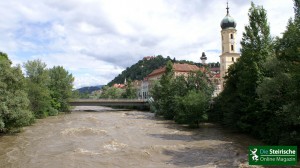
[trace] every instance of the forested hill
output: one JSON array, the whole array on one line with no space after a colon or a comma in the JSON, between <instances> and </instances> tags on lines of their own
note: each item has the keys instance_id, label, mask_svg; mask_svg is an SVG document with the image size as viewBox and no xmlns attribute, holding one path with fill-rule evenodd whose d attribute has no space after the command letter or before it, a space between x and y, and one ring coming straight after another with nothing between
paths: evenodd
<instances>
[{"instance_id":1,"label":"forested hill","mask_svg":"<svg viewBox=\"0 0 300 168\"><path fill-rule=\"evenodd\" d=\"M135 80L141 80L149 74L154 70L165 65L168 60L172 60L171 59L170 57L165 58L160 55L154 58L146 59L139 60L136 64L134 64L130 67L128 67L120 74L116 77L110 82L107 84L110 86L115 83L124 83L125 77L128 81L128 79Z\"/></svg>"},{"instance_id":2,"label":"forested hill","mask_svg":"<svg viewBox=\"0 0 300 168\"><path fill-rule=\"evenodd\" d=\"M191 61L181 60L171 59L168 55L167 59L160 55L159 55L155 57L146 57L142 60L140 60L135 64L130 67L128 67L120 74L116 77L110 82L107 84L110 86L115 83L124 83L125 77L128 81L128 79L135 80L141 80L149 74L154 70L166 65L166 64L168 60L172 60L173 63L181 63L196 64L197 66L201 66L201 64L199 63L195 63Z\"/></svg>"},{"instance_id":3,"label":"forested hill","mask_svg":"<svg viewBox=\"0 0 300 168\"><path fill-rule=\"evenodd\" d=\"M101 89L103 85L99 85L97 86L90 86L84 87L77 89L80 93L89 93L89 94L93 92L94 91Z\"/></svg>"}]
</instances>

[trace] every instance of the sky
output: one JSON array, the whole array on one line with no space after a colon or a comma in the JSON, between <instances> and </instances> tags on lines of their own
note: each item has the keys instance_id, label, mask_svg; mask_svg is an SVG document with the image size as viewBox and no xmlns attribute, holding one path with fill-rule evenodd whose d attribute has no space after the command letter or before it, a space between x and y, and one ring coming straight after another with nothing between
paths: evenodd
<instances>
[{"instance_id":1,"label":"sky","mask_svg":"<svg viewBox=\"0 0 300 168\"><path fill-rule=\"evenodd\" d=\"M201 52L205 52L208 58L207 62L218 62L221 51L220 21L226 16L226 0L8 0L0 0L0 51L7 53L13 63L22 65L29 60L39 59L46 63L48 68L55 66L62 66L75 76L74 88L79 88L84 86L105 85L125 69L140 60L145 56L155 56L160 55L174 57L178 60L184 59L200 63ZM294 17L293 0L254 0L255 5L262 5L267 11L272 36L280 36L285 29L289 18ZM244 28L248 23L248 11L251 4L251 0L229 0L230 15L237 21L237 47L240 48L240 42Z\"/></svg>"}]
</instances>

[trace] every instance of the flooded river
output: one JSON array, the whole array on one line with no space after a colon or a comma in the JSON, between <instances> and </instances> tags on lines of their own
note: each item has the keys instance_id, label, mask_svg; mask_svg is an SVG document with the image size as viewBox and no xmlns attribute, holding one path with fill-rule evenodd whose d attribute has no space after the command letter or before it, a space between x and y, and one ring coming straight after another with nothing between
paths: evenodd
<instances>
[{"instance_id":1,"label":"flooded river","mask_svg":"<svg viewBox=\"0 0 300 168\"><path fill-rule=\"evenodd\" d=\"M151 168L168 167L172 168L181 167L201 167L205 168L214 167L237 167L247 165L247 149L249 145L256 145L260 143L246 136L230 133L217 126L207 124L198 129L189 129L175 124L171 121L156 119L152 113L135 111L114 111L108 108L97 107L95 112L86 112L79 108L70 114L51 117L37 121L34 125L24 128L23 132L15 135L5 136L0 137L0 167L9 168L93 168L101 167L106 168L118 167L133 168L147 167Z\"/></svg>"}]
</instances>

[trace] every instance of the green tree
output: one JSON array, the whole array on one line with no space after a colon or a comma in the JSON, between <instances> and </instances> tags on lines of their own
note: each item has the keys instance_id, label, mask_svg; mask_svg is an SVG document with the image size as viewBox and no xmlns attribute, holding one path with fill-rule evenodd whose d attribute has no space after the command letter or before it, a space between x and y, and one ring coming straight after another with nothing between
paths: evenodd
<instances>
[{"instance_id":1,"label":"green tree","mask_svg":"<svg viewBox=\"0 0 300 168\"><path fill-rule=\"evenodd\" d=\"M162 115L166 119L174 119L178 123L183 124L187 124L193 127L198 127L201 121L207 120L207 111L209 106L209 102L213 91L213 87L207 76L206 72L196 71L198 72L192 72L187 75L174 76L173 66L171 62L168 62L165 73L162 76L159 82L155 83L153 89L151 90L151 94L154 99L154 102L151 101L151 105L154 105L154 109L157 115Z\"/></svg>"},{"instance_id":2,"label":"green tree","mask_svg":"<svg viewBox=\"0 0 300 168\"><path fill-rule=\"evenodd\" d=\"M252 3L249 12L249 25L245 26L245 31L241 43L241 57L234 65L229 68L224 89L216 103L217 110L221 110L218 116L222 118L224 124L238 129L245 132L256 132L258 128L256 123L259 116L259 111L261 107L256 92L257 85L262 82L263 79L266 74L266 70L264 66L265 61L273 56L273 49L272 40L270 36L270 29L268 23L266 10L260 6L256 6Z\"/></svg>"},{"instance_id":3,"label":"green tree","mask_svg":"<svg viewBox=\"0 0 300 168\"><path fill-rule=\"evenodd\" d=\"M150 92L151 98L154 100L150 102L150 109L152 113L153 111L156 115L160 115L160 105L161 99L162 97L160 93L161 93L161 89L162 89L159 81L153 81L152 86Z\"/></svg>"},{"instance_id":4,"label":"green tree","mask_svg":"<svg viewBox=\"0 0 300 168\"><path fill-rule=\"evenodd\" d=\"M51 107L51 100L50 91L48 87L49 81L50 83L49 73L47 69L46 68L46 64L42 62L40 61L42 60L35 60L33 61L29 61L24 64L24 69L25 67L26 74L27 92L29 97L31 110L34 112L35 117L39 118L43 118L49 115L53 115L57 114L57 110Z\"/></svg>"},{"instance_id":5,"label":"green tree","mask_svg":"<svg viewBox=\"0 0 300 168\"><path fill-rule=\"evenodd\" d=\"M295 17L295 21L298 22L299 22L300 16L300 0L294 0L294 5Z\"/></svg>"},{"instance_id":6,"label":"green tree","mask_svg":"<svg viewBox=\"0 0 300 168\"><path fill-rule=\"evenodd\" d=\"M122 95L124 92L124 90L120 88L111 87L107 86L105 86L102 88L102 92L99 98L117 99L122 97Z\"/></svg>"},{"instance_id":7,"label":"green tree","mask_svg":"<svg viewBox=\"0 0 300 168\"><path fill-rule=\"evenodd\" d=\"M194 90L190 90L185 96L181 97L180 96L176 96L176 110L175 121L180 124L187 124L192 127L198 127L201 121L203 121L207 120L207 116L206 112L208 108L210 97L212 95L208 96L202 91L198 92Z\"/></svg>"},{"instance_id":8,"label":"green tree","mask_svg":"<svg viewBox=\"0 0 300 168\"><path fill-rule=\"evenodd\" d=\"M8 57L6 53L0 52L0 61L8 61L11 65L11 62Z\"/></svg>"},{"instance_id":9,"label":"green tree","mask_svg":"<svg viewBox=\"0 0 300 168\"><path fill-rule=\"evenodd\" d=\"M175 103L174 107L175 111L175 122L182 124L187 124L192 127L198 127L200 122L205 121L208 119L207 113L208 111L211 98L213 91L213 86L207 76L206 72L196 71L198 72L191 72L187 77L183 76L178 77L173 81L172 88L173 92L175 95Z\"/></svg>"},{"instance_id":10,"label":"green tree","mask_svg":"<svg viewBox=\"0 0 300 168\"><path fill-rule=\"evenodd\" d=\"M11 67L11 63L6 54L0 52L0 110L0 132L14 132L19 131L20 127L28 125L32 123L34 119L32 113L29 109L29 101L26 93L24 89L25 87L25 80L20 67L19 66L15 67Z\"/></svg>"},{"instance_id":11,"label":"green tree","mask_svg":"<svg viewBox=\"0 0 300 168\"><path fill-rule=\"evenodd\" d=\"M162 76L160 80L160 85L161 87L160 92L159 111L159 115L165 116L164 117L164 118L169 119L173 119L175 115L174 108L175 98L173 93L172 90L171 84L174 76L173 65L171 61L172 60L169 60L166 65L165 69L165 73ZM154 97L155 100L158 99Z\"/></svg>"},{"instance_id":12,"label":"green tree","mask_svg":"<svg viewBox=\"0 0 300 168\"><path fill-rule=\"evenodd\" d=\"M260 133L268 143L275 144L300 144L300 92L300 29L299 8L300 0L295 0L295 20L290 19L287 26L287 30L283 34L282 38L277 38L275 48L276 54L276 58L270 59L265 65L268 72L262 83L258 86L257 91L259 98L263 106L263 114L262 118L265 124Z\"/></svg>"},{"instance_id":13,"label":"green tree","mask_svg":"<svg viewBox=\"0 0 300 168\"><path fill-rule=\"evenodd\" d=\"M133 87L132 80L130 79L128 79L127 85L125 91L122 95L122 98L131 99L137 98L137 92L135 88Z\"/></svg>"},{"instance_id":14,"label":"green tree","mask_svg":"<svg viewBox=\"0 0 300 168\"><path fill-rule=\"evenodd\" d=\"M49 86L51 98L51 103L52 107L53 107L59 111L63 112L68 112L70 109L68 102L72 96L72 93L74 78L71 74L61 66L55 66L49 70L50 81L48 86Z\"/></svg>"}]
</instances>

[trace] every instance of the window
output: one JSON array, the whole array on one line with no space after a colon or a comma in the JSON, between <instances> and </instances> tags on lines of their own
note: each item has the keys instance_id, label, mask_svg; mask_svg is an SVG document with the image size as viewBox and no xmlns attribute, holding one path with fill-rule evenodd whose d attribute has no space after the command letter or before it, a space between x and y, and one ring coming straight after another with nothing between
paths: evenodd
<instances>
[{"instance_id":1,"label":"window","mask_svg":"<svg viewBox=\"0 0 300 168\"><path fill-rule=\"evenodd\" d=\"M231 45L231 51L234 51L234 47L235 46Z\"/></svg>"},{"instance_id":2,"label":"window","mask_svg":"<svg viewBox=\"0 0 300 168\"><path fill-rule=\"evenodd\" d=\"M233 34L230 34L231 39L235 39L233 37Z\"/></svg>"},{"instance_id":3,"label":"window","mask_svg":"<svg viewBox=\"0 0 300 168\"><path fill-rule=\"evenodd\" d=\"M232 57L232 62L234 62L234 57Z\"/></svg>"}]
</instances>

